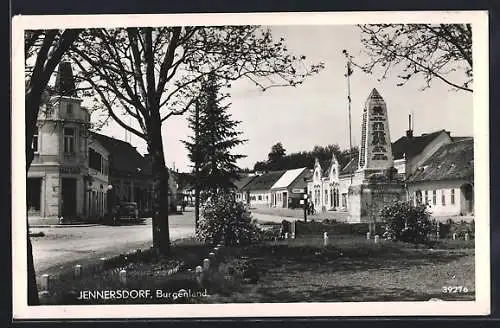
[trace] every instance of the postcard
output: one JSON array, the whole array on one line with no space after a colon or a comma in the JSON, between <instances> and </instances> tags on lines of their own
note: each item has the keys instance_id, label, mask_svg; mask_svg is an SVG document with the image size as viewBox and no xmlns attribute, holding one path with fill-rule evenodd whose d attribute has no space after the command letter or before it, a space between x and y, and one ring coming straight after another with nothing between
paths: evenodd
<instances>
[{"instance_id":1,"label":"postcard","mask_svg":"<svg viewBox=\"0 0 500 328\"><path fill-rule=\"evenodd\" d=\"M490 313L488 16L486 11L374 12L19 16L12 20L12 122L13 130L12 153L13 319L275 317L482 315Z\"/></svg>"}]
</instances>

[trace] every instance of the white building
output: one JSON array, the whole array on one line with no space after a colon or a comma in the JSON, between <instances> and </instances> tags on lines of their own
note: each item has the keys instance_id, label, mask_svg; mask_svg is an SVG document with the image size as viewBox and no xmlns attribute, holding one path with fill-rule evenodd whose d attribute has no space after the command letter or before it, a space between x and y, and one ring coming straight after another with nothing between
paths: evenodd
<instances>
[{"instance_id":1,"label":"white building","mask_svg":"<svg viewBox=\"0 0 500 328\"><path fill-rule=\"evenodd\" d=\"M414 173L407 179L408 195L414 204L426 203L430 205L430 210L433 216L471 216L474 212L474 194L473 190L474 180L474 144L472 138L465 138L447 144L443 146L420 166L416 168Z\"/></svg>"}]
</instances>

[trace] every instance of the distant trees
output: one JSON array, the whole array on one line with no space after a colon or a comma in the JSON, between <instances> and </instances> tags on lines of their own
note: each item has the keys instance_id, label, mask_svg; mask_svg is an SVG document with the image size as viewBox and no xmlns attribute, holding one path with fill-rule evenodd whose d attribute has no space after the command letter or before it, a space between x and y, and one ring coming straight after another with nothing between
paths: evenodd
<instances>
[{"instance_id":1,"label":"distant trees","mask_svg":"<svg viewBox=\"0 0 500 328\"><path fill-rule=\"evenodd\" d=\"M458 90L472 92L473 72L472 47L472 29L470 24L380 24L376 25L359 25L361 32L361 42L370 58L369 62L362 64L355 64L366 72L371 73L380 68L383 72L381 78L385 78L392 69L398 72L399 86L406 84L410 79L418 75L424 77L425 81L424 89L429 87L432 80L437 79Z\"/></svg>"},{"instance_id":2,"label":"distant trees","mask_svg":"<svg viewBox=\"0 0 500 328\"><path fill-rule=\"evenodd\" d=\"M254 166L254 171L269 171L291 169L303 167L313 168L316 157L323 166L324 166L331 161L332 155L334 153L339 163L340 167L345 167L358 151L358 147L354 147L350 152L348 149L342 150L340 149L339 145L316 146L310 151L304 151L291 153L287 155L281 143L276 143L272 148L267 161L257 161Z\"/></svg>"}]
</instances>

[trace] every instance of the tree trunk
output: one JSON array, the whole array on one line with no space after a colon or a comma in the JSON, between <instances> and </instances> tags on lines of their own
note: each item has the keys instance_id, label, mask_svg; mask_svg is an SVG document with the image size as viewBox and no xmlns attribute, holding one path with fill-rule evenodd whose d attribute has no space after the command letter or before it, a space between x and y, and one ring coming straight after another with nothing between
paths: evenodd
<instances>
[{"instance_id":1,"label":"tree trunk","mask_svg":"<svg viewBox=\"0 0 500 328\"><path fill-rule=\"evenodd\" d=\"M170 251L170 244L168 218L169 206L169 186L168 182L169 178L169 173L165 163L161 133L161 122L159 126L153 127L150 140L149 150L152 160L152 169L154 189L155 196L153 200L154 204L153 219L153 247L159 250L162 255L167 255Z\"/></svg>"}]
</instances>

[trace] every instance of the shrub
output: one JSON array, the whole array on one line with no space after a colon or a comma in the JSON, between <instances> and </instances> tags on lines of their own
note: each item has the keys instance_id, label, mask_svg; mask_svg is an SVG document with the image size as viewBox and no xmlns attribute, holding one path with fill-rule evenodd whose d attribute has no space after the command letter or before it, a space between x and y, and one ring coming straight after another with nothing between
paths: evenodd
<instances>
[{"instance_id":1,"label":"shrub","mask_svg":"<svg viewBox=\"0 0 500 328\"><path fill-rule=\"evenodd\" d=\"M224 243L225 245L238 246L248 245L261 239L261 230L252 219L249 212L247 211L242 203L236 201L232 195L227 193L218 193L209 198L201 209L200 219L197 233L197 237L205 242L216 244L220 242Z\"/></svg>"},{"instance_id":2,"label":"shrub","mask_svg":"<svg viewBox=\"0 0 500 328\"><path fill-rule=\"evenodd\" d=\"M428 235L432 230L432 223L430 218L430 214L427 209L427 205L425 204L414 206L407 202L397 201L392 204L383 207L381 211L381 216L385 222L385 231L383 235L385 239L397 240L406 242L419 243L428 241Z\"/></svg>"}]
</instances>

